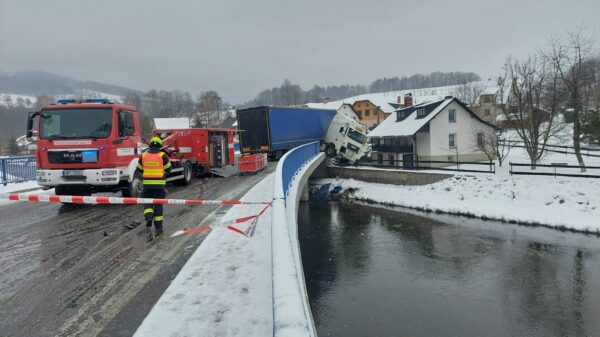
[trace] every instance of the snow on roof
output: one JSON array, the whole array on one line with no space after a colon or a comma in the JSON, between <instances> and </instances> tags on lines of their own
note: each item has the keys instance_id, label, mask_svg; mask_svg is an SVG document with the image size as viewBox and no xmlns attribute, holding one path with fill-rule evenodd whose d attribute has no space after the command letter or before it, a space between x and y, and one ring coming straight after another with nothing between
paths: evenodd
<instances>
[{"instance_id":1,"label":"snow on roof","mask_svg":"<svg viewBox=\"0 0 600 337\"><path fill-rule=\"evenodd\" d=\"M417 118L417 109L411 108L412 111L408 117L400 121L396 121L396 116L391 116L387 118L378 126L367 135L370 137L382 137L405 136L410 136L414 134L431 120L451 102L454 100L453 98L451 99L447 99L440 101L421 104L415 107L425 107L432 105L438 104L438 106L426 116L422 118Z\"/></svg>"},{"instance_id":2,"label":"snow on roof","mask_svg":"<svg viewBox=\"0 0 600 337\"><path fill-rule=\"evenodd\" d=\"M309 108L320 109L325 109L338 110L344 103L341 99L340 101L336 101L324 103L306 103L305 106Z\"/></svg>"},{"instance_id":3,"label":"snow on roof","mask_svg":"<svg viewBox=\"0 0 600 337\"><path fill-rule=\"evenodd\" d=\"M181 117L183 118L154 118L154 122L156 130L157 129L186 129L190 128L190 123L189 118Z\"/></svg>"}]
</instances>

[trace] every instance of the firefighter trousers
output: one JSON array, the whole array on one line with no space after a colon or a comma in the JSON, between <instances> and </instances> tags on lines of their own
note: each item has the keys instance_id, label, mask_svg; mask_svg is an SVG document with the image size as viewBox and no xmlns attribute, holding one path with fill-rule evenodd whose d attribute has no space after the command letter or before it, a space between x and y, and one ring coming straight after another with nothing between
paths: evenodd
<instances>
[{"instance_id":1,"label":"firefighter trousers","mask_svg":"<svg viewBox=\"0 0 600 337\"><path fill-rule=\"evenodd\" d=\"M146 221L146 226L151 227L154 221L154 226L157 232L162 232L163 218L163 205L144 204L144 217ZM151 198L164 199L166 196L166 188L150 188L144 187L142 191L141 198Z\"/></svg>"}]
</instances>

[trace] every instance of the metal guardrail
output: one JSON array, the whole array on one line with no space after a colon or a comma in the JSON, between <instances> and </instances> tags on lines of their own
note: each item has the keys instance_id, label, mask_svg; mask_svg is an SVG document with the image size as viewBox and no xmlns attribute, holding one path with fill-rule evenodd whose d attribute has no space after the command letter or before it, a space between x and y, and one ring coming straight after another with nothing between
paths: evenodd
<instances>
[{"instance_id":1,"label":"metal guardrail","mask_svg":"<svg viewBox=\"0 0 600 337\"><path fill-rule=\"evenodd\" d=\"M275 174L271 240L272 257L273 303L273 336L277 337L288 336L299 336L316 337L316 331L310 308L304 277L297 233L296 211L296 201L298 197L298 185L302 178L298 174L306 164L319 155L320 142L313 142L295 148L286 153L279 161Z\"/></svg>"},{"instance_id":2,"label":"metal guardrail","mask_svg":"<svg viewBox=\"0 0 600 337\"><path fill-rule=\"evenodd\" d=\"M572 146L557 145L549 144L538 144L538 148L545 147L545 151L567 155L571 154L575 155L574 147ZM600 148L580 147L580 152L582 156L600 158ZM526 148L523 141L515 140L511 140L509 141L505 140L500 142L501 146L506 146L518 148Z\"/></svg>"},{"instance_id":3,"label":"metal guardrail","mask_svg":"<svg viewBox=\"0 0 600 337\"><path fill-rule=\"evenodd\" d=\"M426 161L416 160L410 163L410 165L405 165L404 162L397 160L382 160L380 161L374 160L364 161L359 163L359 166L366 166L391 169L414 170L428 170L451 171L458 172L481 173L488 173L495 174L496 170L495 162L480 162L448 161ZM481 170L467 166L482 166Z\"/></svg>"},{"instance_id":4,"label":"metal guardrail","mask_svg":"<svg viewBox=\"0 0 600 337\"><path fill-rule=\"evenodd\" d=\"M526 171L519 171L514 169L514 167L527 167L531 168L533 164L527 163L514 163L510 162L509 165L510 166L509 173L512 175L533 175L561 177L591 178L600 178L600 175L586 174L578 174L564 173L558 172L558 170L567 169L577 169L581 170L582 166L576 165L570 165L561 163L551 164L552 165L544 164L536 164L535 167L538 168L553 168L553 172L543 172L530 170ZM600 170L600 166L585 166L586 169L595 170Z\"/></svg>"},{"instance_id":5,"label":"metal guardrail","mask_svg":"<svg viewBox=\"0 0 600 337\"><path fill-rule=\"evenodd\" d=\"M16 157L12 157L0 158L0 183L5 186L9 183L21 182L36 179L36 164L34 156L20 156Z\"/></svg>"},{"instance_id":6,"label":"metal guardrail","mask_svg":"<svg viewBox=\"0 0 600 337\"><path fill-rule=\"evenodd\" d=\"M283 163L282 178L284 198L286 198L289 191L289 187L295 175L303 164L310 160L320 152L320 142L313 142L297 147L286 154L285 160L282 159Z\"/></svg>"}]
</instances>

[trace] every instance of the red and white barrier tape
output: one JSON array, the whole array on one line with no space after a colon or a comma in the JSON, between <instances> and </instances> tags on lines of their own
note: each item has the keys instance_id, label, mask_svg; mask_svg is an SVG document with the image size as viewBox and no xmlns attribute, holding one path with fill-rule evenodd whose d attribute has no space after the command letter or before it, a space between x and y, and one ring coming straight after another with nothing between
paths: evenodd
<instances>
[{"instance_id":1,"label":"red and white barrier tape","mask_svg":"<svg viewBox=\"0 0 600 337\"><path fill-rule=\"evenodd\" d=\"M262 216L271 205L270 203L263 208L259 214L241 218L239 218L219 223L219 226L226 226L227 229L242 235L246 237L252 237L257 222L259 217ZM179 230L172 234L171 237L180 236L180 235L197 233L205 231L210 231L215 227L212 225L203 225L189 229ZM245 231L233 226L250 220L252 220L251 224Z\"/></svg>"},{"instance_id":2,"label":"red and white barrier tape","mask_svg":"<svg viewBox=\"0 0 600 337\"><path fill-rule=\"evenodd\" d=\"M254 205L258 204L267 205L271 202L251 201L229 200L205 200L183 199L165 199L143 198L129 198L101 196L72 196L60 195L34 194L6 193L0 193L0 199L7 199L11 201L43 202L58 203L91 204L155 204L190 205Z\"/></svg>"}]
</instances>

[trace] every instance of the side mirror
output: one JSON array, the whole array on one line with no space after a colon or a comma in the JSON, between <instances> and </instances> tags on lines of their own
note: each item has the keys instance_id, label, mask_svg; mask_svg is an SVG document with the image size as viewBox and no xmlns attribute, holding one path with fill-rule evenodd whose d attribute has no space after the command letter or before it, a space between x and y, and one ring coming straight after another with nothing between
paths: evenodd
<instances>
[{"instance_id":1,"label":"side mirror","mask_svg":"<svg viewBox=\"0 0 600 337\"><path fill-rule=\"evenodd\" d=\"M27 139L31 139L33 136L33 122L36 115L37 117L38 113L39 112L29 112L28 115L27 126L27 130L26 135Z\"/></svg>"}]
</instances>

